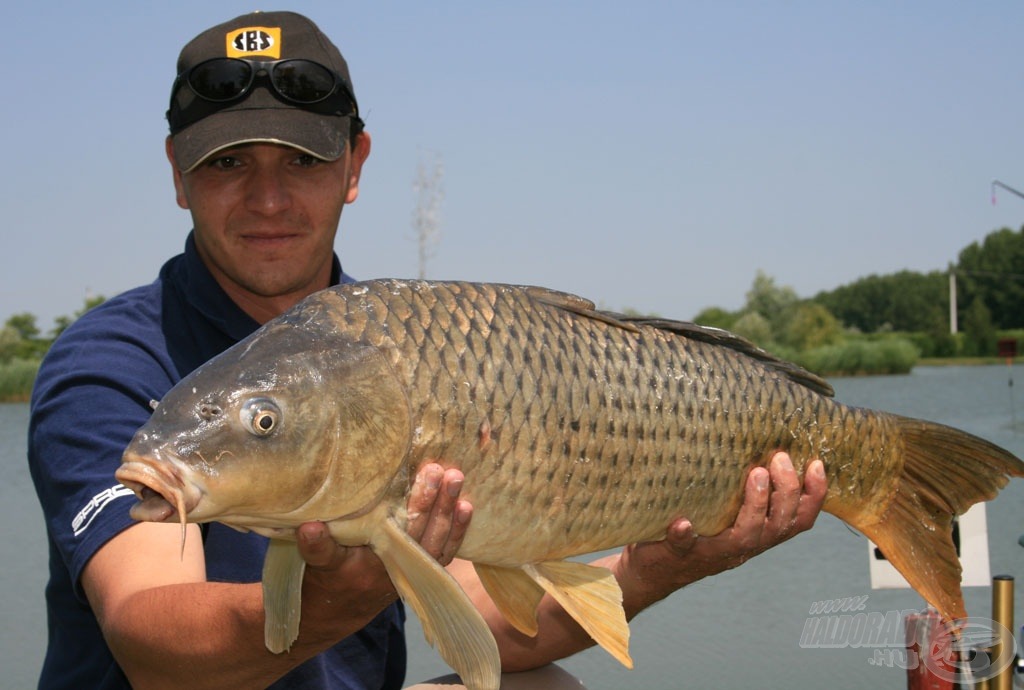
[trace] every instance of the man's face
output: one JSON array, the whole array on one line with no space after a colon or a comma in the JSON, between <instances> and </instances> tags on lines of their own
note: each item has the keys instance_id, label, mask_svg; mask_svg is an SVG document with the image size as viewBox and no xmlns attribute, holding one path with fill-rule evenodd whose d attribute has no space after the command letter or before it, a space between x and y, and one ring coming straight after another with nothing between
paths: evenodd
<instances>
[{"instance_id":1,"label":"man's face","mask_svg":"<svg viewBox=\"0 0 1024 690\"><path fill-rule=\"evenodd\" d=\"M224 290L247 312L261 322L272 318L304 297L329 285L335 235L344 205L357 199L360 168L369 151L368 135L358 137L355 148L336 161L325 162L288 146L269 144L247 144L219 152L192 171L184 174L173 168L178 205L192 213L197 248L202 259ZM174 166L173 153L168 142L168 154Z\"/></svg>"}]
</instances>

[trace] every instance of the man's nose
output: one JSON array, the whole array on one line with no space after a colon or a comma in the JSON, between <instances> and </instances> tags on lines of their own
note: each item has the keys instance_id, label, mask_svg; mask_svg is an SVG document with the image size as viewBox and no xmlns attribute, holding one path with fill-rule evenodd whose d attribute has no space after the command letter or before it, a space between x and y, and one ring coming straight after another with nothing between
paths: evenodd
<instances>
[{"instance_id":1,"label":"man's nose","mask_svg":"<svg viewBox=\"0 0 1024 690\"><path fill-rule=\"evenodd\" d=\"M291 197L285 181L277 171L271 168L260 167L252 173L248 182L247 197L247 206L254 212L271 215L289 207L291 202Z\"/></svg>"}]
</instances>

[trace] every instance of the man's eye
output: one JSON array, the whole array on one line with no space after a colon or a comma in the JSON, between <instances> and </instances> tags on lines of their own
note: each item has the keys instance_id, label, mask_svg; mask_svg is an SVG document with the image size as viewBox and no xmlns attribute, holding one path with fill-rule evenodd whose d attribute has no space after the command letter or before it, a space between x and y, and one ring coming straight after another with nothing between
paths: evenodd
<instances>
[{"instance_id":1,"label":"man's eye","mask_svg":"<svg viewBox=\"0 0 1024 690\"><path fill-rule=\"evenodd\" d=\"M302 167L313 167L317 165L323 161L309 154L301 154L296 160L296 164Z\"/></svg>"},{"instance_id":2,"label":"man's eye","mask_svg":"<svg viewBox=\"0 0 1024 690\"><path fill-rule=\"evenodd\" d=\"M221 156L215 158L210 161L210 166L221 169L231 169L239 166L240 162L237 158L230 156Z\"/></svg>"}]
</instances>

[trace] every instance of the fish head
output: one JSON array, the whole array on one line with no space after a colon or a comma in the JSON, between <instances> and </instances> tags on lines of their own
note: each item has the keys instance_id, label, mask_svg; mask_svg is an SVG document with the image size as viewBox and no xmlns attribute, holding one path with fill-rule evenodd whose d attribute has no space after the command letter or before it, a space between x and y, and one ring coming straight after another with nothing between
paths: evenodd
<instances>
[{"instance_id":1,"label":"fish head","mask_svg":"<svg viewBox=\"0 0 1024 690\"><path fill-rule=\"evenodd\" d=\"M124 454L116 478L140 498L130 514L137 520L184 523L214 521L277 536L308 520L332 520L366 512L375 506L402 467L411 443L412 426L407 395L380 351L314 319L292 318L273 321L180 381L159 403L148 422L138 430Z\"/></svg>"}]
</instances>

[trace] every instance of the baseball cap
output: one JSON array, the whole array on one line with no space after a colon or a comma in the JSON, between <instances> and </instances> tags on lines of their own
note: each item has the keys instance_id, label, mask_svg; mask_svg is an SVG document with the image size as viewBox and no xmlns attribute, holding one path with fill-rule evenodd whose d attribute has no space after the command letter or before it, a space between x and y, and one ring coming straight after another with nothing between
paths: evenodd
<instances>
[{"instance_id":1,"label":"baseball cap","mask_svg":"<svg viewBox=\"0 0 1024 690\"><path fill-rule=\"evenodd\" d=\"M348 139L362 129L347 64L339 50L309 18L294 12L252 12L215 26L199 34L182 49L177 62L178 75L172 90L170 107L167 113L175 158L180 171L188 172L218 151L243 143L269 142L291 146L323 160L332 161L343 155ZM239 58L243 60L276 62L286 60L308 61L328 68L334 79L333 92L320 102L313 104L288 100L271 80L253 78L235 99L211 101L197 94L189 81L193 69L204 64L217 64L216 58ZM247 66L237 62L223 61L229 65Z\"/></svg>"}]
</instances>

